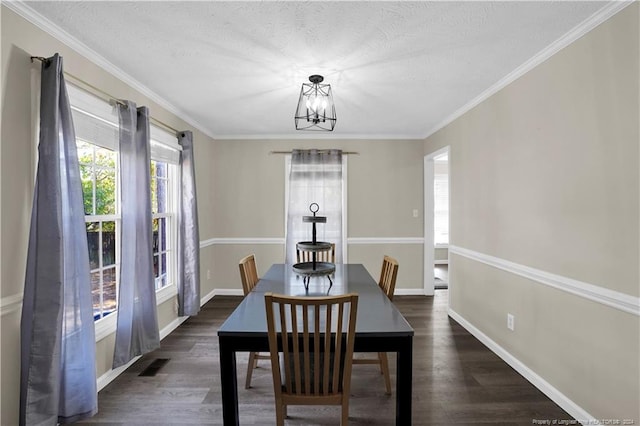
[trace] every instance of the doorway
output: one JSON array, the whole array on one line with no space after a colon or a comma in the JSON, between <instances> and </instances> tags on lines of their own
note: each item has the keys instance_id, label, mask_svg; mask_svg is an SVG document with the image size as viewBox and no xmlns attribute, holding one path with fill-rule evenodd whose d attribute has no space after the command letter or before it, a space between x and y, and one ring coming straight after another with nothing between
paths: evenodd
<instances>
[{"instance_id":1,"label":"doorway","mask_svg":"<svg viewBox=\"0 0 640 426\"><path fill-rule=\"evenodd\" d=\"M448 146L424 156L424 201L425 205L424 242L424 290L426 295L433 295L435 289L447 289L449 282L448 264L449 226L449 194L450 186L449 182L450 168L450 150Z\"/></svg>"}]
</instances>

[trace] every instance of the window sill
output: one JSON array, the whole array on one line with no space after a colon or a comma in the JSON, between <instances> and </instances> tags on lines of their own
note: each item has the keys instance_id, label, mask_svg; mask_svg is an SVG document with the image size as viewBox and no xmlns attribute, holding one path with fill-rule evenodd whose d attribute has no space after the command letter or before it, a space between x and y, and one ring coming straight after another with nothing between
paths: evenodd
<instances>
[{"instance_id":1,"label":"window sill","mask_svg":"<svg viewBox=\"0 0 640 426\"><path fill-rule=\"evenodd\" d=\"M112 334L115 333L117 325L117 311L101 319L94 322L95 330L95 341L98 342ZM156 304L159 305L164 303L170 300L177 295L177 289L176 285L168 285L156 291Z\"/></svg>"}]
</instances>

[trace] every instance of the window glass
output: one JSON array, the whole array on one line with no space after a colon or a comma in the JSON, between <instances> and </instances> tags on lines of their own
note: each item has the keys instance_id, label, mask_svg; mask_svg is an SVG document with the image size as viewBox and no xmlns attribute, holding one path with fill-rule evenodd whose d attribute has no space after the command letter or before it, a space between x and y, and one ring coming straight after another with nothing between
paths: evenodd
<instances>
[{"instance_id":1,"label":"window glass","mask_svg":"<svg viewBox=\"0 0 640 426\"><path fill-rule=\"evenodd\" d=\"M119 192L118 118L114 108L103 100L69 84L69 93L74 123L83 194L91 279L94 320L102 319L117 310L120 267L120 230L121 218ZM155 285L156 289L175 283L176 257L175 243L177 202L175 196L177 192L177 167L180 147L175 136L155 126L151 126L151 190L153 245L152 250Z\"/></svg>"}]
</instances>

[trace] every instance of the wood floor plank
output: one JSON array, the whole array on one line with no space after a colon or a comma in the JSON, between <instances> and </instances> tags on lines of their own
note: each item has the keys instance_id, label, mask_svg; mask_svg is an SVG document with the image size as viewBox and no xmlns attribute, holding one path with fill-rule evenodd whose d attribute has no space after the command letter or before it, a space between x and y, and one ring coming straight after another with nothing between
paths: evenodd
<instances>
[{"instance_id":1,"label":"wood floor plank","mask_svg":"<svg viewBox=\"0 0 640 426\"><path fill-rule=\"evenodd\" d=\"M393 301L415 330L413 381L413 425L470 425L487 424L508 426L532 424L533 419L571 419L571 417L447 315L447 290L437 290L434 297L396 296ZM144 356L99 393L99 413L81 424L98 424L103 426L192 425L222 425L222 417L217 329L241 301L240 297L216 296L204 306L198 316L189 319L163 340L160 349ZM385 395L384 380L376 366L358 365L353 368L350 408L350 425L393 425L395 420L395 392L390 396ZM254 372L251 389L238 388L240 425L271 425L276 423L271 372L267 361L262 361ZM340 411L338 407L289 407L286 425L339 425ZM152 377L142 377L137 375L158 358L171 359ZM237 357L238 382L243 383L249 354L239 353ZM395 387L395 354L389 354L392 383Z\"/></svg>"}]
</instances>

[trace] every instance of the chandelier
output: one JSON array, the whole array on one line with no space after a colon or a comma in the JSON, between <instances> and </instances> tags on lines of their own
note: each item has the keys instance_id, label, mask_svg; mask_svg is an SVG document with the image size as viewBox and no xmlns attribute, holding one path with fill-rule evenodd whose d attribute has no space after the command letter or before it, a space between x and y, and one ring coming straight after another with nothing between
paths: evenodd
<instances>
[{"instance_id":1,"label":"chandelier","mask_svg":"<svg viewBox=\"0 0 640 426\"><path fill-rule=\"evenodd\" d=\"M311 83L303 83L301 89L295 116L295 125L297 130L320 131L333 131L336 121L336 113L331 88L329 84L321 84L324 79L322 75L312 75L308 78Z\"/></svg>"}]
</instances>

